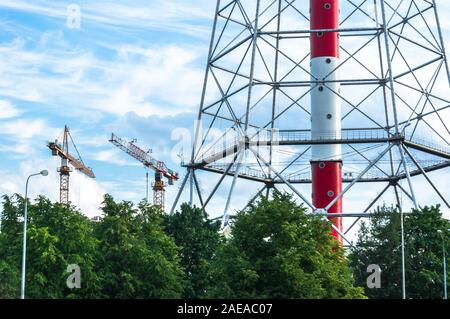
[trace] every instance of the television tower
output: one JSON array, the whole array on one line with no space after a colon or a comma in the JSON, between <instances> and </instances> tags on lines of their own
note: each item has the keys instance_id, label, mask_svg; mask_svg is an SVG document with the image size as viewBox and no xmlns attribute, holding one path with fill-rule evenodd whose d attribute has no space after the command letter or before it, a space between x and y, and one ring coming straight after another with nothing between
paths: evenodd
<instances>
[{"instance_id":1,"label":"television tower","mask_svg":"<svg viewBox=\"0 0 450 319\"><path fill-rule=\"evenodd\" d=\"M326 140L330 135L337 139L341 139L341 105L339 97L334 93L340 90L340 80L338 68L340 63L339 33L335 31L331 32L318 31L311 34L311 77L312 81L324 80L330 74L329 90L322 85L317 86L313 84L311 95L311 139ZM340 144L325 144L323 145L312 145L312 157L311 162L312 170L312 191L313 205L317 208L324 209L332 199L342 192L342 149ZM310 24L311 30L339 30L339 0L310 0ZM342 197L327 211L330 213L342 213ZM337 217L332 220L335 226L342 232L342 217ZM333 229L333 235L340 240L340 235Z\"/></svg>"},{"instance_id":2,"label":"television tower","mask_svg":"<svg viewBox=\"0 0 450 319\"><path fill-rule=\"evenodd\" d=\"M215 215L222 214L225 226L229 215L243 208L261 195L269 196L272 189L285 190L295 195L310 211L332 220L332 233L341 242L349 243L347 233L379 203L394 204L401 212L423 204L442 204L450 210L446 192L432 173L450 168L450 128L449 71L436 1L432 0L239 0L217 0L203 88L192 150L186 165L187 172L172 208L173 212L181 201L186 199ZM418 191L420 186L430 191Z\"/></svg>"}]
</instances>

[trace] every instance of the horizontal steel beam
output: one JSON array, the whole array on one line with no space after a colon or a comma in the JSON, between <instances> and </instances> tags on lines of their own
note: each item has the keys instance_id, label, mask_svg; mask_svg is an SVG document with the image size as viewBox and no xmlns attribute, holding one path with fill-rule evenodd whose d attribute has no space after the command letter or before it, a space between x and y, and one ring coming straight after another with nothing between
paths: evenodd
<instances>
[{"instance_id":1,"label":"horizontal steel beam","mask_svg":"<svg viewBox=\"0 0 450 319\"><path fill-rule=\"evenodd\" d=\"M329 218L343 217L360 218L369 218L375 216L388 216L392 214L400 214L398 213L385 214L381 213L372 213L366 212L368 213L343 213L339 214L321 213L316 213L317 215L321 215L326 217ZM411 213L404 213L404 215L413 214Z\"/></svg>"},{"instance_id":2,"label":"horizontal steel beam","mask_svg":"<svg viewBox=\"0 0 450 319\"><path fill-rule=\"evenodd\" d=\"M389 216L393 214L395 214L399 215L399 213L398 212L388 213L366 212L368 213L342 213L338 214L320 213L308 213L308 215L314 215L323 216L329 218L343 217L344 218L370 218L376 216ZM216 217L211 219L211 221L219 220L223 217L221 215L220 217ZM406 215L410 215L414 213L409 212L405 212L402 214ZM235 219L236 216L230 216L229 215L230 219Z\"/></svg>"},{"instance_id":3,"label":"horizontal steel beam","mask_svg":"<svg viewBox=\"0 0 450 319\"><path fill-rule=\"evenodd\" d=\"M356 138L334 139L317 139L311 140L305 139L293 140L284 139L272 141L251 141L247 144L250 146L262 147L279 146L324 145L349 144L374 144L403 142L404 138L400 136L391 136L393 137L375 138ZM193 165L196 169L226 158L231 155L235 154L240 149L244 146L244 142L240 144L236 144L222 151L218 152L201 159Z\"/></svg>"},{"instance_id":4,"label":"horizontal steel beam","mask_svg":"<svg viewBox=\"0 0 450 319\"><path fill-rule=\"evenodd\" d=\"M383 31L383 28L341 28L337 29L315 29L295 30L291 30L269 31L259 31L258 34L261 35L280 35L305 34L316 33L320 32L325 33L333 33L340 32L338 33L353 32L363 32L372 31L379 32Z\"/></svg>"},{"instance_id":5,"label":"horizontal steel beam","mask_svg":"<svg viewBox=\"0 0 450 319\"><path fill-rule=\"evenodd\" d=\"M408 140L404 140L403 143L406 146L426 153L450 160L450 153L437 149L433 148L432 146L428 146L414 141Z\"/></svg>"},{"instance_id":6,"label":"horizontal steel beam","mask_svg":"<svg viewBox=\"0 0 450 319\"><path fill-rule=\"evenodd\" d=\"M403 173L397 176L373 177L362 178L358 183L364 183L385 182L396 183L399 181L407 178L406 174ZM270 185L283 184L285 183L281 180L272 178L264 178L260 176L246 174L241 173L237 176L242 179L266 184ZM424 171L427 173L446 168L450 167L450 161L446 161L439 164L432 165L427 167L423 167ZM287 180L292 184L311 184L311 178L298 178L298 179L286 177ZM204 171L220 174L224 174L224 170L217 167L212 167L204 166L202 167L197 168ZM410 171L410 176L413 177L422 175L422 172L417 169ZM343 183L346 184L352 183L355 179L353 178L347 178L343 177ZM231 170L225 175L230 176L234 176L234 172Z\"/></svg>"}]
</instances>

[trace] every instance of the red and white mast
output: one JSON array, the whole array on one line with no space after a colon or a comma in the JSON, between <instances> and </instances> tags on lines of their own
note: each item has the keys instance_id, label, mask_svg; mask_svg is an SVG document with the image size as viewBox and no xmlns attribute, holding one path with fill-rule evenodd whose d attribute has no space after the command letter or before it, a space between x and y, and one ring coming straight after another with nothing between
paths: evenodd
<instances>
[{"instance_id":1,"label":"red and white mast","mask_svg":"<svg viewBox=\"0 0 450 319\"><path fill-rule=\"evenodd\" d=\"M323 84L313 84L311 94L312 140L325 139L339 139L341 135L341 109L339 97L335 92L340 90L339 76L337 68L340 62L339 37L339 32L312 32L311 37L311 72L313 81L328 81ZM314 206L319 209L323 209L342 192L342 150L340 144L312 145L312 157L311 161L312 171L312 193ZM337 30L339 26L339 0L310 0L310 26L312 30ZM328 213L342 213L342 197L328 210ZM330 219L338 229L342 232L342 216ZM342 237L333 229L333 235L342 243Z\"/></svg>"}]
</instances>

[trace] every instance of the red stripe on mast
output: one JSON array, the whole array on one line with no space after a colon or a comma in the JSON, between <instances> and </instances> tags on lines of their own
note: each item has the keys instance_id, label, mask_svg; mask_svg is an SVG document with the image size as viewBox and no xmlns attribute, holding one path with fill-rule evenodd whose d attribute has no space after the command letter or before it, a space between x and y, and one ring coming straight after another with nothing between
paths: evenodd
<instances>
[{"instance_id":1,"label":"red stripe on mast","mask_svg":"<svg viewBox=\"0 0 450 319\"><path fill-rule=\"evenodd\" d=\"M310 26L312 30L335 30L339 28L339 0L311 0L311 6L310 4L311 11ZM311 58L320 57L333 57L340 58L339 49L339 36L338 32L317 32L311 34Z\"/></svg>"},{"instance_id":2,"label":"red stripe on mast","mask_svg":"<svg viewBox=\"0 0 450 319\"><path fill-rule=\"evenodd\" d=\"M313 205L320 210L326 207L342 192L342 161L340 147L337 151L335 145L313 145L313 157L311 162L312 170L312 189ZM316 84L313 84L313 90L319 90L320 92L313 91L311 95L312 119L312 126L313 138L330 138L330 134L335 134L336 138L340 135L340 106L339 97L322 86L318 89ZM320 80L329 73L333 72L339 60L339 32L325 32L319 31L311 33L311 48L312 76ZM339 28L339 0L310 0L310 9L311 13L310 26L312 30L335 30ZM328 210L328 213L342 213L342 197ZM342 217L330 218L329 220L342 232ZM336 231L332 230L333 236L342 243L342 238Z\"/></svg>"}]
</instances>

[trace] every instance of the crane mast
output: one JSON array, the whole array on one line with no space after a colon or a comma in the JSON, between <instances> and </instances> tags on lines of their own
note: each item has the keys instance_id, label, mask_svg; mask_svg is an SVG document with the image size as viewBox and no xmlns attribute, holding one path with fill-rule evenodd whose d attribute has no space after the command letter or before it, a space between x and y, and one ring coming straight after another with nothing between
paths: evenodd
<instances>
[{"instance_id":1,"label":"crane mast","mask_svg":"<svg viewBox=\"0 0 450 319\"><path fill-rule=\"evenodd\" d=\"M53 156L59 156L61 159L61 166L57 170L60 174L60 203L67 205L69 204L69 185L70 173L73 171L69 164L73 166L76 170L91 178L95 178L95 175L90 167L87 167L82 160L80 155L74 142L70 134L67 124L64 129L62 145L56 139L55 142L49 142L48 146L51 151ZM78 154L78 159L69 153L69 138L73 145L73 146Z\"/></svg>"},{"instance_id":2,"label":"crane mast","mask_svg":"<svg viewBox=\"0 0 450 319\"><path fill-rule=\"evenodd\" d=\"M163 211L165 207L165 192L166 184L162 178L166 178L168 182L168 185L173 185L179 178L177 173L167 167L163 161L159 161L154 158L146 151L137 146L134 141L127 141L112 133L110 141L111 143L140 162L146 167L151 169L155 172L154 181L152 185L153 191L153 205L160 207Z\"/></svg>"}]
</instances>

